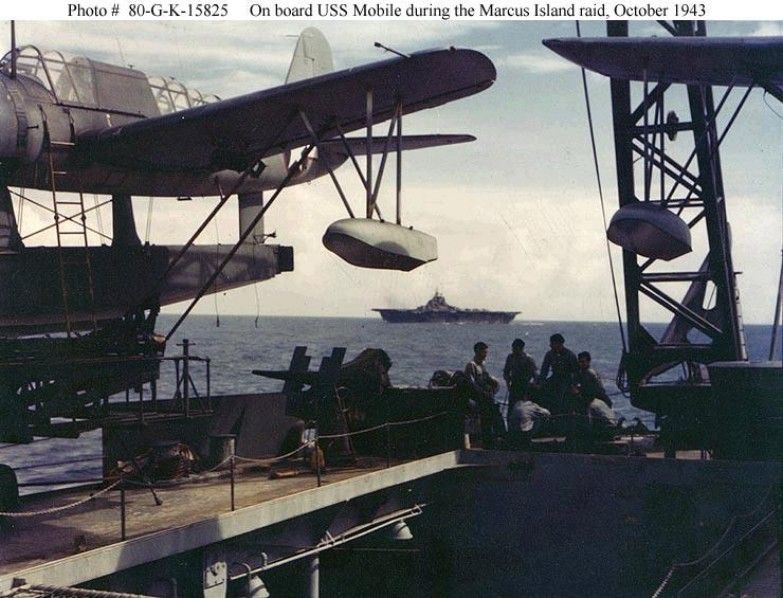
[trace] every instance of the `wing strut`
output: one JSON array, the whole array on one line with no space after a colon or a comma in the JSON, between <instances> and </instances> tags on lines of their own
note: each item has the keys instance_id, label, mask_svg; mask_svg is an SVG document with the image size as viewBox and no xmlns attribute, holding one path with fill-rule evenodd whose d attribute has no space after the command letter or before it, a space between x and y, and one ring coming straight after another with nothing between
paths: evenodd
<instances>
[{"instance_id":1,"label":"wing strut","mask_svg":"<svg viewBox=\"0 0 783 598\"><path fill-rule=\"evenodd\" d=\"M321 141L313 128L309 119L305 113L300 110L299 114L312 138L312 140L319 152L319 155L323 156L324 161L329 175L334 184L339 195L351 218L355 217L353 212L342 188L336 176L329 160L329 153L321 150ZM346 142L346 151L350 150ZM351 152L350 156L356 160Z\"/></svg>"},{"instance_id":2,"label":"wing strut","mask_svg":"<svg viewBox=\"0 0 783 598\"><path fill-rule=\"evenodd\" d=\"M372 194L373 171L372 170L372 138L373 116L373 92L371 88L366 92L366 182L366 218L372 218L373 208L375 203Z\"/></svg>"},{"instance_id":3,"label":"wing strut","mask_svg":"<svg viewBox=\"0 0 783 598\"><path fill-rule=\"evenodd\" d=\"M170 339L201 298L212 286L218 277L245 241L286 186L305 163L315 145L311 144L305 148L298 160L289 166L287 175L264 206L258 212L242 233L237 241L196 295L166 336L166 342Z\"/></svg>"},{"instance_id":4,"label":"wing strut","mask_svg":"<svg viewBox=\"0 0 783 598\"><path fill-rule=\"evenodd\" d=\"M169 263L159 282L155 287L159 295L146 297L141 304L142 308L154 303L157 308L160 289L175 268L203 231L220 211L231 196L238 192L248 177L252 175L257 176L264 167L263 158L259 157L243 170L228 192L224 192L220 184L219 177L214 177L220 198L218 203ZM193 300L187 311L177 322L166 338L168 340L176 329L214 281L247 237L252 233L255 226L260 220L266 210L266 206L260 210L258 217L253 219L242 235L239 241L229 254L228 258L221 265L207 285L204 286ZM285 119L284 126L279 129L277 137L283 134L284 130L294 119L297 113L293 112ZM276 194L284 187L293 175L289 167L288 175ZM128 310L128 314L132 313L138 306ZM294 166L304 162L301 158ZM263 156L268 149L258 155Z\"/></svg>"},{"instance_id":5,"label":"wing strut","mask_svg":"<svg viewBox=\"0 0 783 598\"><path fill-rule=\"evenodd\" d=\"M396 172L397 177L396 184L396 223L401 226L401 200L402 178L402 104L398 101L396 116L397 124L397 144L396 149L397 153Z\"/></svg>"},{"instance_id":6,"label":"wing strut","mask_svg":"<svg viewBox=\"0 0 783 598\"><path fill-rule=\"evenodd\" d=\"M366 91L365 102L367 112L365 116L366 134L364 147L357 146L356 150L349 144L342 131L337 127L346 154L352 161L365 190L365 218L355 218L327 160L326 166L344 203L349 211L350 218L336 221L329 226L323 236L323 243L328 249L352 265L367 268L408 271L437 259L437 241L433 236L401 225L402 181L402 117L405 107L399 93L394 101L390 116L388 129L383 139L380 162L376 173L373 164L373 149L377 140L373 136L373 90L369 87ZM389 154L392 147L397 150L395 223L385 222L378 205L378 199ZM366 166L363 173L355 154L363 149L366 154ZM305 120L306 124L314 143L320 148L323 144L314 133L311 125ZM377 221L373 219L374 212L378 217Z\"/></svg>"},{"instance_id":7,"label":"wing strut","mask_svg":"<svg viewBox=\"0 0 783 598\"><path fill-rule=\"evenodd\" d=\"M397 100L389 124L388 130L384 138L384 144L379 167L375 178L372 160L375 139L372 133L373 121L372 112L372 90L367 91L367 103L368 113L366 117L367 129L365 146L366 158L366 168L364 173L359 165L356 155L340 127L336 127L345 152L353 164L360 181L365 190L366 206L366 218L371 219L374 212L381 221L383 217L377 202L388 156L394 139L397 156L396 199L396 224L401 225L402 147L402 121L403 105L401 100ZM330 152L324 146L324 140L317 135L307 114L300 110L299 114L319 154L341 200L351 219L356 217L329 160Z\"/></svg>"}]
</instances>

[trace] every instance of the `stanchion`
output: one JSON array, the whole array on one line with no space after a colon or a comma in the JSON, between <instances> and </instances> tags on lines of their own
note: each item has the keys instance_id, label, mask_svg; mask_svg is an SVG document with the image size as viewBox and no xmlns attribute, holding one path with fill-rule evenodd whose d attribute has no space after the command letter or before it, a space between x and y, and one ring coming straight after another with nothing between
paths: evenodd
<instances>
[{"instance_id":1,"label":"stanchion","mask_svg":"<svg viewBox=\"0 0 783 598\"><path fill-rule=\"evenodd\" d=\"M316 465L316 469L317 487L321 487L321 460L317 441L316 440L315 459Z\"/></svg>"},{"instance_id":2,"label":"stanchion","mask_svg":"<svg viewBox=\"0 0 783 598\"><path fill-rule=\"evenodd\" d=\"M231 507L231 511L235 511L235 456L232 452L230 459L230 485Z\"/></svg>"},{"instance_id":3,"label":"stanchion","mask_svg":"<svg viewBox=\"0 0 783 598\"><path fill-rule=\"evenodd\" d=\"M314 448L314 455L316 467L317 487L321 487L322 480L321 479L321 454L319 443L320 433L320 429L319 424L320 418L315 420ZM325 461L325 455L324 458Z\"/></svg>"},{"instance_id":4,"label":"stanchion","mask_svg":"<svg viewBox=\"0 0 783 598\"><path fill-rule=\"evenodd\" d=\"M183 339L182 345L183 349L183 394L182 394L184 409L184 414L186 418L190 418L190 400L189 393L190 375L189 371L190 349L190 344L189 339Z\"/></svg>"},{"instance_id":5,"label":"stanchion","mask_svg":"<svg viewBox=\"0 0 783 598\"><path fill-rule=\"evenodd\" d=\"M388 420L385 425L386 441L386 468L390 468L391 449L390 443L391 444L390 428Z\"/></svg>"},{"instance_id":6,"label":"stanchion","mask_svg":"<svg viewBox=\"0 0 783 598\"><path fill-rule=\"evenodd\" d=\"M121 539L122 541L126 540L126 501L125 488L121 486L120 491L120 497L121 519Z\"/></svg>"}]
</instances>

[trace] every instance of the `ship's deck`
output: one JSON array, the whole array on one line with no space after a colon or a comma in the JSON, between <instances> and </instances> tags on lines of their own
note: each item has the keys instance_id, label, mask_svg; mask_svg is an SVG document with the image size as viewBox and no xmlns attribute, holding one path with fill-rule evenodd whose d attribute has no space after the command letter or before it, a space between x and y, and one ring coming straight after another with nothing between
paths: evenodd
<instances>
[{"instance_id":1,"label":"ship's deck","mask_svg":"<svg viewBox=\"0 0 783 598\"><path fill-rule=\"evenodd\" d=\"M35 516L12 518L12 529L0 532L0 580L8 574L122 541L121 493L118 487L101 494L99 486L83 486L70 489L23 497L23 503L19 511L41 513ZM137 484L126 488L125 497L125 540L159 531L186 525L231 511L231 488L230 471L225 470L209 474L193 476L171 484L156 487L155 492L163 504L157 506L150 489ZM318 487L317 476L297 462L273 469L282 476L270 477L271 468L252 465L238 466L234 478L234 509L258 505ZM364 457L354 465L331 469L321 475L321 485L328 485L386 468L386 459ZM699 459L698 453L681 452L678 456L682 459ZM563 444L565 438L548 438L543 440ZM662 453L648 452L647 457L662 458ZM74 507L68 507L80 501L86 502Z\"/></svg>"},{"instance_id":2,"label":"ship's deck","mask_svg":"<svg viewBox=\"0 0 783 598\"><path fill-rule=\"evenodd\" d=\"M25 570L39 568L74 555L87 557L90 551L120 543L126 543L159 531L183 528L208 519L213 520L231 512L231 487L230 472L222 471L199 477L195 476L175 485L156 487L155 492L163 503L157 506L149 487L137 486L125 491L126 527L126 542L121 540L121 495L118 488L91 498L100 489L84 487L26 497L18 512L44 512L31 517L13 518L13 528L0 532L0 591L7 589L13 577L29 578ZM235 511L272 502L317 488L317 476L312 472L292 463L292 467L275 469L285 477L270 478L270 469L251 465L237 468L234 486ZM321 475L321 485L325 487L387 468L385 459L362 458L356 465L328 470ZM78 506L67 508L78 501L87 501Z\"/></svg>"},{"instance_id":3,"label":"ship's deck","mask_svg":"<svg viewBox=\"0 0 783 598\"><path fill-rule=\"evenodd\" d=\"M473 579L510 554L528 554L523 561L570 562L569 551L582 555L579 567L592 572L599 562L611 570L646 571L648 585L661 582L670 564L693 559L726 534L726 526L760 511L779 483L778 463L692 461L690 453L677 460L588 455L467 450L387 465L385 459L363 459L358 465L325 472L320 489L312 471L270 480L268 469L250 465L236 470L235 511L231 511L231 485L227 472L213 473L198 481L156 489L163 505L156 506L150 491L142 486L126 492L126 540L121 540L120 493L116 489L90 500L90 489L80 488L25 499L21 511L53 510L86 499L85 503L75 508L15 520L15 529L0 534L0 594L10 589L17 578L29 584L76 585L196 550L227 543L281 524L286 531L298 520L319 530L363 529L377 520L377 505L391 498L386 514L395 516L406 503L426 506L434 534L466 549L473 542L473 554L485 554L486 561L474 561L470 573L455 569L458 588L472 582L498 590L496 595L512 595L507 589L519 582L501 576ZM747 585L769 587L780 575L773 558L765 567L755 567ZM696 550L680 531L690 529L699 541ZM274 531L259 544L271 547L280 542ZM765 534L776 532L777 517L768 518ZM318 531L306 546L315 546L324 531ZM535 579L546 587L563 581ZM628 576L621 576L614 588L624 587ZM519 501L515 509L508 510L508 500ZM529 528L529 535L508 531ZM529 581L522 568L514 574ZM453 526L456 512L463 524ZM395 496L406 497L395 507ZM352 521L353 514L368 518ZM293 474L293 467L280 470ZM319 511L328 516L319 521Z\"/></svg>"}]
</instances>

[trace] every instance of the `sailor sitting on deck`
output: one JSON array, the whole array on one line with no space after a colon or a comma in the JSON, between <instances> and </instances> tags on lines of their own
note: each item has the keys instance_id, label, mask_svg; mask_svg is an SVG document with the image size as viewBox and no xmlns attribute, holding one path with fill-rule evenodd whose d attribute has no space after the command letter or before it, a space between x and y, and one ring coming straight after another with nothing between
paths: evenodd
<instances>
[{"instance_id":1,"label":"sailor sitting on deck","mask_svg":"<svg viewBox=\"0 0 783 598\"><path fill-rule=\"evenodd\" d=\"M575 410L577 414L585 415L590 423L594 432L617 427L617 418L612 408L612 402L606 392L599 376L591 367L591 356L589 352L583 351L578 354L579 371L574 378L577 390Z\"/></svg>"},{"instance_id":2,"label":"sailor sitting on deck","mask_svg":"<svg viewBox=\"0 0 783 598\"><path fill-rule=\"evenodd\" d=\"M538 432L551 416L549 411L531 400L527 397L514 403L513 407L510 407L508 418L508 447L513 450L529 447L532 436Z\"/></svg>"}]
</instances>

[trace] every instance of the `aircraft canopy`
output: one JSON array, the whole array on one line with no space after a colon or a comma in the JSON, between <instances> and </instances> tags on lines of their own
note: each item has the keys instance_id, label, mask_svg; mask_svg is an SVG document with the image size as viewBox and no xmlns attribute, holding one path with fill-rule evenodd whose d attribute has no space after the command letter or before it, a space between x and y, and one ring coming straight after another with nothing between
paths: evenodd
<instances>
[{"instance_id":1,"label":"aircraft canopy","mask_svg":"<svg viewBox=\"0 0 783 598\"><path fill-rule=\"evenodd\" d=\"M191 90L172 78L148 77L142 72L132 68L115 66L83 57L70 57L58 51L43 52L32 45L18 49L17 58L17 73L34 78L55 97L58 103L112 111L118 111L141 116L152 117L198 106L218 100L217 96L204 95L197 91ZM1 64L3 71L9 74L11 67L10 51L3 59Z\"/></svg>"}]
</instances>

